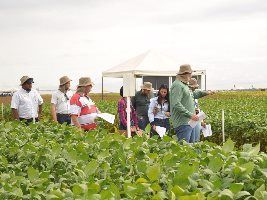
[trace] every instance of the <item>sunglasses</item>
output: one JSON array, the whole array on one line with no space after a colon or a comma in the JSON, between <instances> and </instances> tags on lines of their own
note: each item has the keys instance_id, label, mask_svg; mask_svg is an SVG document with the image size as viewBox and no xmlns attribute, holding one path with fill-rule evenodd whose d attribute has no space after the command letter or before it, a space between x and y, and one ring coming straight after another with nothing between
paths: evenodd
<instances>
[{"instance_id":1,"label":"sunglasses","mask_svg":"<svg viewBox=\"0 0 267 200\"><path fill-rule=\"evenodd\" d=\"M64 95L67 101L68 99L69 101L69 98L64 92Z\"/></svg>"},{"instance_id":2,"label":"sunglasses","mask_svg":"<svg viewBox=\"0 0 267 200\"><path fill-rule=\"evenodd\" d=\"M26 81L25 84L30 84L34 83L31 79L30 81Z\"/></svg>"}]
</instances>

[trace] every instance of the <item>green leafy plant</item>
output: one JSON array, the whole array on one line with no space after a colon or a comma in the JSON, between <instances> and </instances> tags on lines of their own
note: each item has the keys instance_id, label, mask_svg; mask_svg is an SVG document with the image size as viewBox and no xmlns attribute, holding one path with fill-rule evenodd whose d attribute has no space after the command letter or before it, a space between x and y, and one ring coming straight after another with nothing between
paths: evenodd
<instances>
[{"instance_id":1,"label":"green leafy plant","mask_svg":"<svg viewBox=\"0 0 267 200\"><path fill-rule=\"evenodd\" d=\"M96 130L81 135L82 132L74 127L47 122L27 126L19 122L2 122L0 124L0 199L7 199L143 199L240 199L251 198L264 199L266 195L267 171L267 155L259 150L259 146L246 145L240 150L235 150L233 141L229 140L221 147L209 142L203 142L193 145L181 144L167 136L162 139L142 137L127 138L117 133L109 133L100 127Z\"/></svg>"}]
</instances>

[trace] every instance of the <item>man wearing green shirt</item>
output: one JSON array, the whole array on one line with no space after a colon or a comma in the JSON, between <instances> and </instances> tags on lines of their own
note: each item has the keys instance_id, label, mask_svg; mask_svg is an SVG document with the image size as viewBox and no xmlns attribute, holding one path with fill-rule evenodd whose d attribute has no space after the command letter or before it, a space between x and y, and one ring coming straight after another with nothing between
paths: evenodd
<instances>
[{"instance_id":1,"label":"man wearing green shirt","mask_svg":"<svg viewBox=\"0 0 267 200\"><path fill-rule=\"evenodd\" d=\"M170 105L171 117L173 124L173 126L178 138L178 141L184 140L189 143L191 136L194 137L194 130L188 123L190 119L195 121L199 121L199 117L196 115L195 111L194 100L206 95L206 93L201 91L192 92L188 87L188 83L192 76L192 70L190 65L186 64L180 66L180 69L177 75L177 77L172 86L170 90Z\"/></svg>"},{"instance_id":2,"label":"man wearing green shirt","mask_svg":"<svg viewBox=\"0 0 267 200\"><path fill-rule=\"evenodd\" d=\"M150 100L153 96L153 94L151 94L153 89L152 87L152 83L148 82L143 82L145 83L141 86L141 90L137 92L135 96L133 97L132 98L132 104L134 108L136 111L138 119L138 127L143 130L145 130L146 127L149 123L148 114L148 110L150 102Z\"/></svg>"}]
</instances>

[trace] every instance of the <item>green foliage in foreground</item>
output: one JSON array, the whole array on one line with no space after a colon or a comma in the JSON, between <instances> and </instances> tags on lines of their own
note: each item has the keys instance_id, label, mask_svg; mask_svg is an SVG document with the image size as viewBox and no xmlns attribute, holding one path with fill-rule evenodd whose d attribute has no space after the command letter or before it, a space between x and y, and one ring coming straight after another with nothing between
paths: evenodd
<instances>
[{"instance_id":1,"label":"green foliage in foreground","mask_svg":"<svg viewBox=\"0 0 267 200\"><path fill-rule=\"evenodd\" d=\"M157 138L136 137L128 139L118 134L109 134L106 129L101 129L82 135L80 131L72 127L46 122L27 127L17 122L0 122L0 199L183 199L255 199L262 200L267 198L266 186L267 182L267 155L259 150L259 146L244 145L243 150L235 151L233 142L229 139L222 147L206 142L197 144L193 146L185 144L181 145L171 138L165 137L161 140Z\"/></svg>"}]
</instances>

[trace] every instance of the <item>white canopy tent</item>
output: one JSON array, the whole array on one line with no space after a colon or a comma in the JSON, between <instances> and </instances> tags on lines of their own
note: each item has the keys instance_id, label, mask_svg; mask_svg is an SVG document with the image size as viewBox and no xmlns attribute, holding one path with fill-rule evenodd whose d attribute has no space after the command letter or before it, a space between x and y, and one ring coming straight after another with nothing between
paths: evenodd
<instances>
[{"instance_id":1,"label":"white canopy tent","mask_svg":"<svg viewBox=\"0 0 267 200\"><path fill-rule=\"evenodd\" d=\"M103 77L113 77L122 78L124 73L132 73L136 76L172 76L176 74L178 69L179 64L172 59L164 55L157 52L151 50L144 53L130 59L125 62L122 63L107 70L102 73Z\"/></svg>"},{"instance_id":2,"label":"white canopy tent","mask_svg":"<svg viewBox=\"0 0 267 200\"><path fill-rule=\"evenodd\" d=\"M102 97L103 95L103 91L104 77L123 78L123 75L127 73L129 74L133 74L135 78L141 78L145 76L163 76L170 77L169 83L171 83L168 85L171 85L172 81L171 77L176 76L177 73L179 69L179 65L184 63L179 63L175 60L158 52L150 50L130 59L105 71L103 72L102 73ZM204 75L205 77L205 90L206 88L206 71L204 70L195 70L192 75Z\"/></svg>"},{"instance_id":3,"label":"white canopy tent","mask_svg":"<svg viewBox=\"0 0 267 200\"><path fill-rule=\"evenodd\" d=\"M123 78L124 93L127 98L127 133L129 138L131 136L130 127L130 96L133 96L136 89L136 78L142 78L147 76L165 77L169 77L169 87L172 83L172 77L176 75L179 69L179 65L182 64L169 57L157 52L151 50L130 59L126 61L103 72L102 73L102 101L103 99L104 77ZM205 89L206 87L206 70L197 70L193 72L193 75L205 75Z\"/></svg>"}]
</instances>

